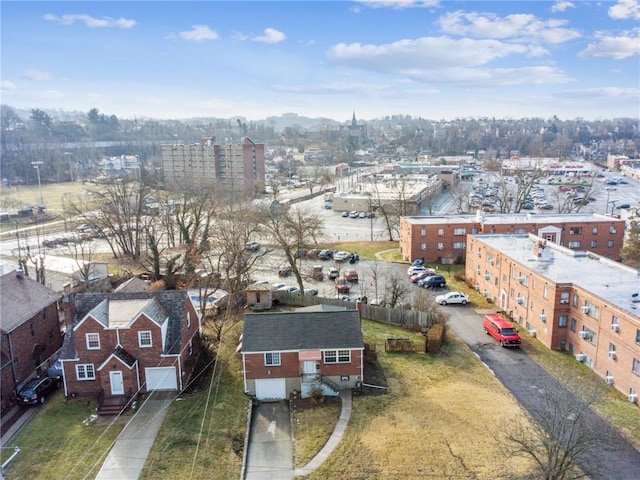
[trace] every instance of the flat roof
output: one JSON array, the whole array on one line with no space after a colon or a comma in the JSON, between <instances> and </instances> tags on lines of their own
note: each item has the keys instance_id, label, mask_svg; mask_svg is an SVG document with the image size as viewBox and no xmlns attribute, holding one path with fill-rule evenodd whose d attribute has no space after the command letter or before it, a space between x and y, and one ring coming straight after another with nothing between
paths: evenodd
<instances>
[{"instance_id":1,"label":"flat roof","mask_svg":"<svg viewBox=\"0 0 640 480\"><path fill-rule=\"evenodd\" d=\"M611 304L626 311L640 321L640 271L617 262L586 251L574 251L551 242L546 242L543 255L539 258L534 256L534 244L544 240L534 235L497 234L470 236L509 257L531 271L535 272L555 283L570 283L594 294Z\"/></svg>"},{"instance_id":2,"label":"flat roof","mask_svg":"<svg viewBox=\"0 0 640 480\"><path fill-rule=\"evenodd\" d=\"M429 216L404 216L403 219L410 224L418 225L439 224L463 224L472 223L495 224L542 223L588 222L600 222L604 221L621 222L621 220L613 217L595 213L555 214L508 213L506 214L482 214L479 219L478 214Z\"/></svg>"}]
</instances>

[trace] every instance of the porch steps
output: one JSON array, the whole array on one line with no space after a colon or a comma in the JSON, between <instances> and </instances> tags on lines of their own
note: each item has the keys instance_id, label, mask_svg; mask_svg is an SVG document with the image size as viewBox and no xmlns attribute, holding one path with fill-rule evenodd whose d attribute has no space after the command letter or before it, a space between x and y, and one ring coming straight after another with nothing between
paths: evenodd
<instances>
[{"instance_id":1,"label":"porch steps","mask_svg":"<svg viewBox=\"0 0 640 480\"><path fill-rule=\"evenodd\" d=\"M326 376L321 376L320 379L322 383L331 389L336 393L340 393L340 388L338 384L337 384Z\"/></svg>"},{"instance_id":2,"label":"porch steps","mask_svg":"<svg viewBox=\"0 0 640 480\"><path fill-rule=\"evenodd\" d=\"M125 395L120 396L103 397L99 403L97 409L98 415L118 415L124 411L128 407L129 403L129 397Z\"/></svg>"}]
</instances>

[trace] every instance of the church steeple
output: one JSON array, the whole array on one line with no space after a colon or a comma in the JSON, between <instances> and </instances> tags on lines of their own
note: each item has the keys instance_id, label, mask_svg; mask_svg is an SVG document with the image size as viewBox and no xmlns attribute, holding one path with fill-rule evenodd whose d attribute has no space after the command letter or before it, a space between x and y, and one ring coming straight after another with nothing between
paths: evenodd
<instances>
[{"instance_id":1,"label":"church steeple","mask_svg":"<svg viewBox=\"0 0 640 480\"><path fill-rule=\"evenodd\" d=\"M355 111L353 111L352 121L352 125L354 126L357 125L356 117L355 115Z\"/></svg>"}]
</instances>

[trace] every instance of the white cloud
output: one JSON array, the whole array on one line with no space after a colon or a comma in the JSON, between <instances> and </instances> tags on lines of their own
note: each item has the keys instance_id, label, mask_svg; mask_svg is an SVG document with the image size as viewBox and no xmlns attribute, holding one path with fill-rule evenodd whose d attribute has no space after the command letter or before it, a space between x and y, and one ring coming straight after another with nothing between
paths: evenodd
<instances>
[{"instance_id":1,"label":"white cloud","mask_svg":"<svg viewBox=\"0 0 640 480\"><path fill-rule=\"evenodd\" d=\"M611 58L619 60L640 54L640 29L636 29L635 31L615 37L607 35L601 32L596 32L596 36L599 40L595 43L590 43L585 50L582 51L577 55L581 58Z\"/></svg>"},{"instance_id":2,"label":"white cloud","mask_svg":"<svg viewBox=\"0 0 640 480\"><path fill-rule=\"evenodd\" d=\"M285 85L279 84L270 86L274 91L298 94L352 94L379 93L388 88L386 85L370 83L358 83L336 82L329 83L302 85Z\"/></svg>"},{"instance_id":3,"label":"white cloud","mask_svg":"<svg viewBox=\"0 0 640 480\"><path fill-rule=\"evenodd\" d=\"M610 7L608 11L609 16L614 19L618 20L631 19L640 19L640 5L637 0L618 0L617 4Z\"/></svg>"},{"instance_id":4,"label":"white cloud","mask_svg":"<svg viewBox=\"0 0 640 480\"><path fill-rule=\"evenodd\" d=\"M285 40L286 36L285 34L275 29L271 28L266 28L262 36L256 36L252 38L253 41L258 42L270 44L274 44L279 43Z\"/></svg>"},{"instance_id":5,"label":"white cloud","mask_svg":"<svg viewBox=\"0 0 640 480\"><path fill-rule=\"evenodd\" d=\"M46 80L51 80L52 78L51 74L50 73L37 70L25 70L22 74L23 77L28 79L37 81Z\"/></svg>"},{"instance_id":6,"label":"white cloud","mask_svg":"<svg viewBox=\"0 0 640 480\"><path fill-rule=\"evenodd\" d=\"M559 0L552 6L551 11L555 13L558 12L563 12L567 10L569 8L575 8L575 6L572 2L563 0Z\"/></svg>"},{"instance_id":7,"label":"white cloud","mask_svg":"<svg viewBox=\"0 0 640 480\"><path fill-rule=\"evenodd\" d=\"M531 14L515 14L502 17L489 13L481 13L457 11L443 15L439 20L440 27L444 32L457 35L499 39L519 39L536 40L542 42L554 44L561 43L580 37L580 33L575 30L564 28L568 21L556 19L541 20Z\"/></svg>"},{"instance_id":8,"label":"white cloud","mask_svg":"<svg viewBox=\"0 0 640 480\"><path fill-rule=\"evenodd\" d=\"M193 25L191 29L192 30L180 32L178 35L182 39L190 41L199 42L207 40L215 40L219 38L217 32L211 29L205 25Z\"/></svg>"},{"instance_id":9,"label":"white cloud","mask_svg":"<svg viewBox=\"0 0 640 480\"><path fill-rule=\"evenodd\" d=\"M416 8L432 7L436 6L440 3L439 0L358 0L358 2L372 8L391 8L395 9ZM360 13L359 9L353 13Z\"/></svg>"},{"instance_id":10,"label":"white cloud","mask_svg":"<svg viewBox=\"0 0 640 480\"><path fill-rule=\"evenodd\" d=\"M3 90L9 91L12 90L16 90L17 87L16 84L8 80L4 80L0 82L0 88Z\"/></svg>"},{"instance_id":11,"label":"white cloud","mask_svg":"<svg viewBox=\"0 0 640 480\"><path fill-rule=\"evenodd\" d=\"M111 27L118 28L131 28L136 25L136 21L134 20L122 18L115 19L109 17L97 18L84 14L74 14L76 15L66 14L59 17L59 16L52 14L46 14L42 17L47 21L50 21L58 23L62 25L72 25L76 22L83 22L88 28L107 28Z\"/></svg>"},{"instance_id":12,"label":"white cloud","mask_svg":"<svg viewBox=\"0 0 640 480\"><path fill-rule=\"evenodd\" d=\"M612 99L629 98L637 101L638 92L636 88L606 87L599 88L594 88L559 92L555 95L561 98L582 98L592 100L599 98Z\"/></svg>"}]
</instances>

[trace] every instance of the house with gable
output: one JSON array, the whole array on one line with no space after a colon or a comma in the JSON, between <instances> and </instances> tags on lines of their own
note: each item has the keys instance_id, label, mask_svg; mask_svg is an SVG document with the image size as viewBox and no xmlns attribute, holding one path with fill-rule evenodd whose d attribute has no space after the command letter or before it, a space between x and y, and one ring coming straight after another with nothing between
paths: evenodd
<instances>
[{"instance_id":1,"label":"house with gable","mask_svg":"<svg viewBox=\"0 0 640 480\"><path fill-rule=\"evenodd\" d=\"M57 303L61 295L25 275L18 270L0 276L0 330L1 406L3 412L11 406L17 389L38 373L38 369L59 350L62 344L62 337ZM45 370L47 365L42 366Z\"/></svg>"},{"instance_id":2,"label":"house with gable","mask_svg":"<svg viewBox=\"0 0 640 480\"><path fill-rule=\"evenodd\" d=\"M296 390L304 398L311 396L314 391L320 390L324 395L337 396L341 390L359 386L363 378L363 366L364 343L359 310L327 311L316 311L245 314L241 350L243 365L244 391L248 395L262 401L286 399Z\"/></svg>"},{"instance_id":3,"label":"house with gable","mask_svg":"<svg viewBox=\"0 0 640 480\"><path fill-rule=\"evenodd\" d=\"M71 320L60 356L63 367L64 396L114 398L124 403L136 393L158 390L183 390L190 378L199 353L197 338L200 326L195 307L185 290L150 291L119 293L87 293L64 296L63 304L66 317Z\"/></svg>"}]
</instances>

